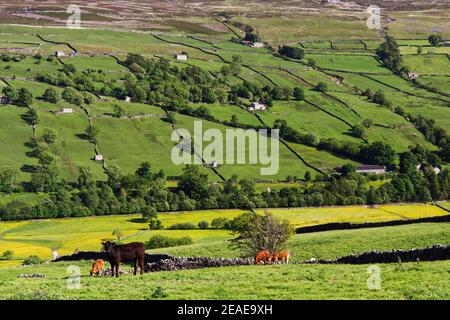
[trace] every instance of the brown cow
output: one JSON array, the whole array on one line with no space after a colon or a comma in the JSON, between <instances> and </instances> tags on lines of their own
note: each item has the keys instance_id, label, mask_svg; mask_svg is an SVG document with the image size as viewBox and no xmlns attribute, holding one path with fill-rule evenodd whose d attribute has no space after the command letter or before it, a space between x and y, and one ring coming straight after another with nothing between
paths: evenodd
<instances>
[{"instance_id":1,"label":"brown cow","mask_svg":"<svg viewBox=\"0 0 450 320\"><path fill-rule=\"evenodd\" d=\"M270 262L275 262L273 263L282 262L284 261L287 265L289 263L290 255L291 254L287 251L281 251L279 252L273 253L269 259Z\"/></svg>"},{"instance_id":2,"label":"brown cow","mask_svg":"<svg viewBox=\"0 0 450 320\"><path fill-rule=\"evenodd\" d=\"M112 276L116 275L117 278L119 275L119 267L121 262L134 262L134 274L136 276L138 264L139 266L141 276L143 273L144 267L145 249L144 244L139 242L134 242L126 244L118 245L112 242L108 241L103 243L104 249L108 257L108 261L110 262L111 266Z\"/></svg>"},{"instance_id":3,"label":"brown cow","mask_svg":"<svg viewBox=\"0 0 450 320\"><path fill-rule=\"evenodd\" d=\"M255 258L255 264L261 264L262 262L269 261L271 255L269 251L268 250L264 250L256 253Z\"/></svg>"},{"instance_id":4,"label":"brown cow","mask_svg":"<svg viewBox=\"0 0 450 320\"><path fill-rule=\"evenodd\" d=\"M101 272L104 268L104 264L105 266L104 260L100 259L97 259L93 264L90 273L91 276L96 275L100 275Z\"/></svg>"}]
</instances>

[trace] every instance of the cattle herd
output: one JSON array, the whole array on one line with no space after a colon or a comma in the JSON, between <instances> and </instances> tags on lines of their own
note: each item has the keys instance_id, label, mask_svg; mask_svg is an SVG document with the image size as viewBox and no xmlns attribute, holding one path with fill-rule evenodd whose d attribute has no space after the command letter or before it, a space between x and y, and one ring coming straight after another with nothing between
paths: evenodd
<instances>
[{"instance_id":1,"label":"cattle herd","mask_svg":"<svg viewBox=\"0 0 450 320\"><path fill-rule=\"evenodd\" d=\"M145 247L143 243L136 242L120 245L108 241L103 243L102 243L104 251L111 266L110 272L105 272L105 261L102 259L96 259L93 264L90 273L91 276L96 276L109 275L118 277L122 273L119 269L120 263L125 262L133 262L134 266L134 270L133 274L137 275L137 268L139 267L141 276L143 274L144 270ZM263 250L256 253L254 261L256 265L276 263L289 263L290 255L289 251L272 252L268 250Z\"/></svg>"},{"instance_id":2,"label":"cattle herd","mask_svg":"<svg viewBox=\"0 0 450 320\"><path fill-rule=\"evenodd\" d=\"M255 264L277 263L281 263L283 262L287 264L289 263L290 255L289 251L271 252L268 250L263 250L256 253L255 258Z\"/></svg>"}]
</instances>

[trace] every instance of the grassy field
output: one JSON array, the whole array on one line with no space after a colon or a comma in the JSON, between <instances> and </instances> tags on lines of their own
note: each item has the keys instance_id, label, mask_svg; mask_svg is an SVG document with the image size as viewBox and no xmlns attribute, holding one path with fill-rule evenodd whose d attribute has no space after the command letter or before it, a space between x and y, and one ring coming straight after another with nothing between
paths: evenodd
<instances>
[{"instance_id":1,"label":"grassy field","mask_svg":"<svg viewBox=\"0 0 450 320\"><path fill-rule=\"evenodd\" d=\"M319 299L450 299L450 286L448 281L441 281L448 276L449 261L414 264L384 264L380 264L382 281L380 290L368 290L367 285L368 274L366 265L288 265L228 267L153 273L135 277L128 275L118 279L110 278L90 278L88 274L90 262L77 263L82 270L81 288L77 290L70 290L66 288L67 274L67 262L22 269L9 269L0 273L0 299L36 299L40 296L50 299L140 299L148 300L157 299L152 295L157 286L162 287L167 294L166 299ZM47 274L47 278L33 279L17 278L18 274L36 272Z\"/></svg>"},{"instance_id":2,"label":"grassy field","mask_svg":"<svg viewBox=\"0 0 450 320\"><path fill-rule=\"evenodd\" d=\"M195 243L191 246L173 248L176 252L186 250L191 254L200 255L219 255L225 251L227 256L232 256L233 252L227 251L226 240L231 238L229 231L212 229L198 230L171 230L149 231L147 223L138 215L122 215L44 220L13 222L0 222L0 252L13 249L16 259L21 260L32 254L36 254L46 259L51 258L51 248L57 248L60 254L70 254L76 250L99 250L101 241L105 239L115 239L112 233L115 229L122 231L124 237L129 237L125 241L147 241L153 234L160 234L172 237L190 236ZM286 219L295 227L307 226L333 222L375 222L436 216L449 214L448 212L432 205L413 204L409 205L388 205L371 208L358 206L348 207L314 208L267 209L279 218ZM224 218L231 219L245 212L241 210L210 210L202 211L171 213L160 213L159 218L166 228L173 224L189 222L195 224L204 220L210 223L215 218ZM429 224L427 228L417 225L423 234L434 230L438 236L447 224ZM298 241L298 246L302 247L303 237L315 237L311 235L295 235L293 242ZM437 240L431 237L427 239L418 237L430 245ZM375 231L380 229L373 229L373 237L380 237L386 235ZM353 234L366 231L355 230L347 233L349 241ZM300 257L305 258L321 247L316 245L316 249L310 251ZM338 244L341 231L338 231L336 240ZM370 246L375 241L367 241L365 245ZM409 226L402 226L402 230L407 230ZM387 243L380 238L379 244ZM361 237L362 244L366 236ZM440 243L446 238L439 238ZM386 232L393 229L385 228ZM411 239L410 244L416 240ZM262 209L257 213L263 213ZM319 233L328 237L325 233Z\"/></svg>"}]
</instances>

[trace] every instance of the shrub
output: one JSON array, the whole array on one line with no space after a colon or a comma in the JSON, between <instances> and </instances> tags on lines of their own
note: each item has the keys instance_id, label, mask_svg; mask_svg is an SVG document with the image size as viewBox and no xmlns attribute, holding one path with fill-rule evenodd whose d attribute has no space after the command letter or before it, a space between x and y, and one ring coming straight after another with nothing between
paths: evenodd
<instances>
[{"instance_id":1,"label":"shrub","mask_svg":"<svg viewBox=\"0 0 450 320\"><path fill-rule=\"evenodd\" d=\"M35 255L31 255L24 260L22 264L25 265L35 265L40 264L44 261L41 258Z\"/></svg>"},{"instance_id":2,"label":"shrub","mask_svg":"<svg viewBox=\"0 0 450 320\"><path fill-rule=\"evenodd\" d=\"M7 250L2 253L1 258L7 260L11 260L13 258L14 254L15 253L11 250Z\"/></svg>"},{"instance_id":3,"label":"shrub","mask_svg":"<svg viewBox=\"0 0 450 320\"><path fill-rule=\"evenodd\" d=\"M229 219L222 217L217 218L213 219L211 223L211 227L215 229L225 229L227 224L229 221Z\"/></svg>"},{"instance_id":4,"label":"shrub","mask_svg":"<svg viewBox=\"0 0 450 320\"><path fill-rule=\"evenodd\" d=\"M200 221L198 224L198 228L201 229L207 229L209 227L209 223L208 222L203 220L204 221Z\"/></svg>"},{"instance_id":5,"label":"shrub","mask_svg":"<svg viewBox=\"0 0 450 320\"><path fill-rule=\"evenodd\" d=\"M272 252L277 252L283 250L293 231L288 221L286 220L279 220L267 211L262 217L253 213L249 214L244 214L241 218L239 222L233 230L237 236L230 245L233 248L239 249L242 253L243 256L254 256L258 251L265 250Z\"/></svg>"},{"instance_id":6,"label":"shrub","mask_svg":"<svg viewBox=\"0 0 450 320\"><path fill-rule=\"evenodd\" d=\"M163 229L163 228L162 224L160 220L156 218L151 218L149 222L149 229L152 230L159 230Z\"/></svg>"},{"instance_id":7,"label":"shrub","mask_svg":"<svg viewBox=\"0 0 450 320\"><path fill-rule=\"evenodd\" d=\"M189 223L179 223L171 225L168 229L173 230L185 230L196 229L196 227L194 223L193 223L187 222Z\"/></svg>"},{"instance_id":8,"label":"shrub","mask_svg":"<svg viewBox=\"0 0 450 320\"><path fill-rule=\"evenodd\" d=\"M42 289L38 289L36 290L20 291L16 293L9 297L10 300L61 300L62 298L61 296L57 294L49 293L46 291Z\"/></svg>"},{"instance_id":9,"label":"shrub","mask_svg":"<svg viewBox=\"0 0 450 320\"><path fill-rule=\"evenodd\" d=\"M172 238L165 236L159 235L155 235L150 238L145 244L145 248L148 249L164 248L177 246L188 245L192 244L193 242L191 238L187 236L179 238Z\"/></svg>"},{"instance_id":10,"label":"shrub","mask_svg":"<svg viewBox=\"0 0 450 320\"><path fill-rule=\"evenodd\" d=\"M153 290L151 297L154 298L164 298L168 296L168 294L165 290L165 289L159 286Z\"/></svg>"}]
</instances>

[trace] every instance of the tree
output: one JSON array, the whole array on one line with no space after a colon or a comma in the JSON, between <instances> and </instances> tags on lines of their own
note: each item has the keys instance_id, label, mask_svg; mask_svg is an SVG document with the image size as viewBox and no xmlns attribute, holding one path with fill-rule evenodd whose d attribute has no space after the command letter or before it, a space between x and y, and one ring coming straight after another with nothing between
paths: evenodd
<instances>
[{"instance_id":1,"label":"tree","mask_svg":"<svg viewBox=\"0 0 450 320\"><path fill-rule=\"evenodd\" d=\"M198 223L198 228L201 229L207 229L209 227L209 223L207 221L203 220Z\"/></svg>"},{"instance_id":2,"label":"tree","mask_svg":"<svg viewBox=\"0 0 450 320\"><path fill-rule=\"evenodd\" d=\"M43 132L42 139L42 140L48 144L52 144L56 141L57 137L57 131L51 128L45 128Z\"/></svg>"},{"instance_id":3,"label":"tree","mask_svg":"<svg viewBox=\"0 0 450 320\"><path fill-rule=\"evenodd\" d=\"M149 222L153 219L156 219L157 215L157 213L156 209L152 206L145 206L145 207L142 211L142 218Z\"/></svg>"},{"instance_id":4,"label":"tree","mask_svg":"<svg viewBox=\"0 0 450 320\"><path fill-rule=\"evenodd\" d=\"M35 109L31 108L22 116L22 119L30 125L37 125L39 121L38 116L38 115Z\"/></svg>"},{"instance_id":5,"label":"tree","mask_svg":"<svg viewBox=\"0 0 450 320\"><path fill-rule=\"evenodd\" d=\"M121 118L125 116L126 115L126 111L124 107L118 104L115 104L114 107L113 111L114 113L114 117L119 118Z\"/></svg>"},{"instance_id":6,"label":"tree","mask_svg":"<svg viewBox=\"0 0 450 320\"><path fill-rule=\"evenodd\" d=\"M99 132L99 130L97 127L90 125L86 128L85 132L87 139L88 140L92 143L96 143L97 141L97 136Z\"/></svg>"},{"instance_id":7,"label":"tree","mask_svg":"<svg viewBox=\"0 0 450 320\"><path fill-rule=\"evenodd\" d=\"M2 93L3 95L9 103L14 103L17 99L18 95L17 90L11 87L7 86L5 86L4 88L3 86Z\"/></svg>"},{"instance_id":8,"label":"tree","mask_svg":"<svg viewBox=\"0 0 450 320\"><path fill-rule=\"evenodd\" d=\"M351 132L355 137L364 138L366 135L365 128L363 126L359 125L355 125L351 128Z\"/></svg>"},{"instance_id":9,"label":"tree","mask_svg":"<svg viewBox=\"0 0 450 320\"><path fill-rule=\"evenodd\" d=\"M92 171L89 167L83 166L79 166L78 169L78 178L77 182L78 184L78 188L80 189L84 188L89 189L95 186L96 184L95 177Z\"/></svg>"},{"instance_id":10,"label":"tree","mask_svg":"<svg viewBox=\"0 0 450 320\"><path fill-rule=\"evenodd\" d=\"M176 117L174 112L170 111L169 111L164 119L164 121L165 121L171 124L176 124Z\"/></svg>"},{"instance_id":11,"label":"tree","mask_svg":"<svg viewBox=\"0 0 450 320\"><path fill-rule=\"evenodd\" d=\"M237 127L239 124L238 118L236 114L233 114L231 117L230 124L235 127Z\"/></svg>"},{"instance_id":12,"label":"tree","mask_svg":"<svg viewBox=\"0 0 450 320\"><path fill-rule=\"evenodd\" d=\"M7 194L14 192L18 185L17 184L17 179L19 175L19 173L15 170L11 169L7 169L0 172L0 192L9 193Z\"/></svg>"},{"instance_id":13,"label":"tree","mask_svg":"<svg viewBox=\"0 0 450 320\"><path fill-rule=\"evenodd\" d=\"M428 41L431 45L435 47L440 45L440 44L442 41L442 36L440 35L433 34L428 37Z\"/></svg>"},{"instance_id":14,"label":"tree","mask_svg":"<svg viewBox=\"0 0 450 320\"><path fill-rule=\"evenodd\" d=\"M373 124L374 123L372 119L367 118L362 121L362 125L367 128L370 128Z\"/></svg>"},{"instance_id":15,"label":"tree","mask_svg":"<svg viewBox=\"0 0 450 320\"><path fill-rule=\"evenodd\" d=\"M7 260L11 260L13 258L14 254L15 253L11 250L7 250L2 253L1 258Z\"/></svg>"},{"instance_id":16,"label":"tree","mask_svg":"<svg viewBox=\"0 0 450 320\"><path fill-rule=\"evenodd\" d=\"M361 150L361 153L365 159L370 163L375 163L381 165L386 165L393 164L395 157L396 153L391 146L383 142L377 141L366 147Z\"/></svg>"},{"instance_id":17,"label":"tree","mask_svg":"<svg viewBox=\"0 0 450 320\"><path fill-rule=\"evenodd\" d=\"M62 94L62 98L68 102L79 106L84 102L84 96L77 90L71 87L67 87L63 90Z\"/></svg>"},{"instance_id":18,"label":"tree","mask_svg":"<svg viewBox=\"0 0 450 320\"><path fill-rule=\"evenodd\" d=\"M71 73L75 73L77 71L75 66L72 64L67 63L65 64L64 64L63 68L63 72L67 74Z\"/></svg>"},{"instance_id":19,"label":"tree","mask_svg":"<svg viewBox=\"0 0 450 320\"><path fill-rule=\"evenodd\" d=\"M58 102L60 98L58 93L57 92L54 88L47 88L44 93L42 97L43 100L47 102L53 103L57 103Z\"/></svg>"},{"instance_id":20,"label":"tree","mask_svg":"<svg viewBox=\"0 0 450 320\"><path fill-rule=\"evenodd\" d=\"M254 215L254 218L247 221L245 225L241 228L232 230L237 236L237 238L233 239L231 246L240 250L243 256L252 257L258 252L263 250L267 250L272 253L281 251L285 248L286 244L293 232L292 228L287 220L282 221L275 217L271 213L267 212L263 215Z\"/></svg>"},{"instance_id":21,"label":"tree","mask_svg":"<svg viewBox=\"0 0 450 320\"><path fill-rule=\"evenodd\" d=\"M307 182L311 180L312 177L310 171L306 171L304 177L305 181L307 181Z\"/></svg>"},{"instance_id":22,"label":"tree","mask_svg":"<svg viewBox=\"0 0 450 320\"><path fill-rule=\"evenodd\" d=\"M29 89L25 88L21 88L20 90L19 88L16 104L19 106L24 107L28 107L31 105L33 98L33 96Z\"/></svg>"},{"instance_id":23,"label":"tree","mask_svg":"<svg viewBox=\"0 0 450 320\"><path fill-rule=\"evenodd\" d=\"M303 88L299 87L294 87L293 91L293 95L295 99L295 100L302 101L305 99Z\"/></svg>"},{"instance_id":24,"label":"tree","mask_svg":"<svg viewBox=\"0 0 450 320\"><path fill-rule=\"evenodd\" d=\"M123 231L117 229L113 231L112 234L113 236L117 237L117 240L120 241L124 235Z\"/></svg>"},{"instance_id":25,"label":"tree","mask_svg":"<svg viewBox=\"0 0 450 320\"><path fill-rule=\"evenodd\" d=\"M279 48L278 53L283 56L290 58L299 60L303 59L304 55L304 50L300 48L296 47L286 46L288 45L283 45L283 46Z\"/></svg>"},{"instance_id":26,"label":"tree","mask_svg":"<svg viewBox=\"0 0 450 320\"><path fill-rule=\"evenodd\" d=\"M399 72L402 66L402 62L401 55L396 42L394 38L388 35L385 40L376 50L376 54L381 61L382 61L385 66L394 72Z\"/></svg>"},{"instance_id":27,"label":"tree","mask_svg":"<svg viewBox=\"0 0 450 320\"><path fill-rule=\"evenodd\" d=\"M308 58L307 61L307 65L312 68L316 68L317 66L316 61L314 59L310 58Z\"/></svg>"},{"instance_id":28,"label":"tree","mask_svg":"<svg viewBox=\"0 0 450 320\"><path fill-rule=\"evenodd\" d=\"M197 200L206 199L208 196L208 176L205 174L201 174L198 165L187 165L183 168L183 172L179 179L178 184L178 188L191 198Z\"/></svg>"},{"instance_id":29,"label":"tree","mask_svg":"<svg viewBox=\"0 0 450 320\"><path fill-rule=\"evenodd\" d=\"M400 170L398 170L402 173L408 174L417 171L417 166L419 162L417 158L412 152L408 151L400 154L399 158L400 164Z\"/></svg>"},{"instance_id":30,"label":"tree","mask_svg":"<svg viewBox=\"0 0 450 320\"><path fill-rule=\"evenodd\" d=\"M315 86L315 90L321 92L326 92L327 90L327 84L321 81L322 82L320 82Z\"/></svg>"}]
</instances>

